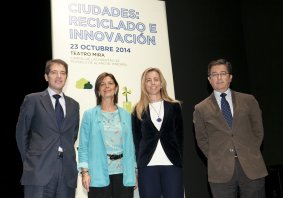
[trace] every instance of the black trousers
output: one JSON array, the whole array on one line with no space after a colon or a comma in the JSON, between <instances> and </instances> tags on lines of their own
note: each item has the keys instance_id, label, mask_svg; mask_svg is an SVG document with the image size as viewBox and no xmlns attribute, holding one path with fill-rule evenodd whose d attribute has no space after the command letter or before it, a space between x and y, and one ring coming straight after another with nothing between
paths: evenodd
<instances>
[{"instance_id":1,"label":"black trousers","mask_svg":"<svg viewBox=\"0 0 283 198\"><path fill-rule=\"evenodd\" d=\"M110 175L110 185L105 187L90 187L89 190L88 194L88 198L133 198L134 194L134 187L128 187L123 185L123 174L113 174L115 175Z\"/></svg>"},{"instance_id":2,"label":"black trousers","mask_svg":"<svg viewBox=\"0 0 283 198\"><path fill-rule=\"evenodd\" d=\"M236 197L245 198L265 198L265 178L261 178L253 180L249 179L245 174L239 162L238 158L235 158L235 166L234 173L232 178L229 182L225 183L210 183L210 187L214 198L238 198Z\"/></svg>"},{"instance_id":3,"label":"black trousers","mask_svg":"<svg viewBox=\"0 0 283 198\"><path fill-rule=\"evenodd\" d=\"M140 198L184 198L183 175L182 168L171 165L163 165L158 166L148 166L138 169L138 186L139 194Z\"/></svg>"}]
</instances>

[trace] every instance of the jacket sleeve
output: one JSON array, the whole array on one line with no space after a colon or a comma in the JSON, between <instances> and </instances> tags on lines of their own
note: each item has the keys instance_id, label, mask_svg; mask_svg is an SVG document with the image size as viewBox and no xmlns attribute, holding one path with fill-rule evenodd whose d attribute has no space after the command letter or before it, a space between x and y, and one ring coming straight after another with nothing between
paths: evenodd
<instances>
[{"instance_id":1,"label":"jacket sleeve","mask_svg":"<svg viewBox=\"0 0 283 198\"><path fill-rule=\"evenodd\" d=\"M183 120L181 107L179 103L177 103L176 110L176 123L175 127L176 131L176 137L177 137L180 149L181 158L183 159L183 143L184 139L183 128Z\"/></svg>"},{"instance_id":2,"label":"jacket sleeve","mask_svg":"<svg viewBox=\"0 0 283 198\"><path fill-rule=\"evenodd\" d=\"M79 135L78 157L78 163L77 167L79 172L81 168L89 168L88 159L89 153L88 155L89 148L88 148L90 137L90 132L92 129L92 115L90 111L85 111L82 118Z\"/></svg>"},{"instance_id":3,"label":"jacket sleeve","mask_svg":"<svg viewBox=\"0 0 283 198\"><path fill-rule=\"evenodd\" d=\"M24 100L20 108L20 111L18 119L16 126L16 138L17 146L19 150L21 157L22 161L24 161L26 154L28 150L29 145L30 133L31 124L32 120L33 110L34 109L29 97L27 96L25 96Z\"/></svg>"},{"instance_id":4,"label":"jacket sleeve","mask_svg":"<svg viewBox=\"0 0 283 198\"><path fill-rule=\"evenodd\" d=\"M208 136L204 121L200 111L199 111L198 107L195 107L195 109L193 113L193 120L195 131L195 135L197 143L199 147L205 156L208 157Z\"/></svg>"},{"instance_id":5,"label":"jacket sleeve","mask_svg":"<svg viewBox=\"0 0 283 198\"><path fill-rule=\"evenodd\" d=\"M139 120L137 116L135 111L133 111L133 113L131 115L132 127L133 137L135 148L136 156L136 160L138 159L139 147L140 142L142 137L141 130L141 120Z\"/></svg>"},{"instance_id":6,"label":"jacket sleeve","mask_svg":"<svg viewBox=\"0 0 283 198\"><path fill-rule=\"evenodd\" d=\"M254 96L252 96L249 107L250 107L250 113L249 117L251 122L252 131L255 137L256 137L255 141L259 148L261 146L264 136L264 131L262 119L262 113L258 103Z\"/></svg>"}]
</instances>

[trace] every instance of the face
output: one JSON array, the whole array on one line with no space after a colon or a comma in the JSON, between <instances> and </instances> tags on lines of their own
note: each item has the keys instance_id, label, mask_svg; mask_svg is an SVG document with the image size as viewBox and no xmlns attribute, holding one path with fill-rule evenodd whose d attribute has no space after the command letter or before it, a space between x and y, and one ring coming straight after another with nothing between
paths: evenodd
<instances>
[{"instance_id":1,"label":"face","mask_svg":"<svg viewBox=\"0 0 283 198\"><path fill-rule=\"evenodd\" d=\"M147 74L145 78L145 86L147 93L151 96L156 96L160 97L160 91L162 87L162 83L159 75L156 71L152 71L148 73Z\"/></svg>"},{"instance_id":2,"label":"face","mask_svg":"<svg viewBox=\"0 0 283 198\"><path fill-rule=\"evenodd\" d=\"M117 89L115 85L115 83L111 77L107 76L102 80L102 81L99 87L99 94L101 95L102 99L110 98L114 98L115 92L116 94Z\"/></svg>"},{"instance_id":3,"label":"face","mask_svg":"<svg viewBox=\"0 0 283 198\"><path fill-rule=\"evenodd\" d=\"M54 90L54 91L58 93L62 92L62 90L66 82L67 76L65 68L63 65L56 63L55 63L50 67L50 71L49 73L44 75L45 76L45 80L47 81L50 88Z\"/></svg>"},{"instance_id":4,"label":"face","mask_svg":"<svg viewBox=\"0 0 283 198\"><path fill-rule=\"evenodd\" d=\"M216 65L211 68L210 75L208 78L209 81L214 90L221 92L221 93L226 91L229 87L232 80L232 75L229 74L226 66L224 65Z\"/></svg>"}]
</instances>

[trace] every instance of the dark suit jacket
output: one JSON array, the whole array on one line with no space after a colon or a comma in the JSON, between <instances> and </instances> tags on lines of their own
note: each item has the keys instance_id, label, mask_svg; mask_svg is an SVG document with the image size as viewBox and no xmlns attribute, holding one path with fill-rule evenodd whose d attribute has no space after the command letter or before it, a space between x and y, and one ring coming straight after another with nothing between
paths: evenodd
<instances>
[{"instance_id":1,"label":"dark suit jacket","mask_svg":"<svg viewBox=\"0 0 283 198\"><path fill-rule=\"evenodd\" d=\"M64 150L64 155L62 160L63 168L63 176L67 186L74 188L77 184L77 179L78 171L77 173L76 155L74 147L74 144L77 138L79 125L79 104L72 98L64 96L66 104L66 115L60 129L57 125L55 111L48 92L47 90L42 92L29 94L25 97L20 109L20 112L16 128L16 139L18 148L20 152L23 164L23 172L21 180L22 185L36 185L43 186L47 184L53 175L55 170L54 168L57 158L59 144Z\"/></svg>"},{"instance_id":2,"label":"dark suit jacket","mask_svg":"<svg viewBox=\"0 0 283 198\"><path fill-rule=\"evenodd\" d=\"M196 138L198 145L208 160L208 180L211 182L220 183L229 181L233 175L235 162L234 151L235 147L239 161L246 175L251 179L255 179L263 177L267 175L267 172L265 164L261 154L260 147L263 140L264 132L262 121L261 111L257 101L252 95L232 91L233 112L233 125L231 129L226 122L213 93L207 98L195 106L195 110L193 114L193 118L196 134Z\"/></svg>"},{"instance_id":3,"label":"dark suit jacket","mask_svg":"<svg viewBox=\"0 0 283 198\"><path fill-rule=\"evenodd\" d=\"M166 155L169 159L175 166L182 167L183 149L183 123L181 109L179 103L171 103L164 100L164 116L162 124L160 131L158 131L151 120L148 106L146 111L142 114L142 120L138 120L135 110L132 115L132 121L134 141L135 145L137 161L137 167L139 168L147 166L151 159L153 155L157 145L159 138Z\"/></svg>"}]
</instances>

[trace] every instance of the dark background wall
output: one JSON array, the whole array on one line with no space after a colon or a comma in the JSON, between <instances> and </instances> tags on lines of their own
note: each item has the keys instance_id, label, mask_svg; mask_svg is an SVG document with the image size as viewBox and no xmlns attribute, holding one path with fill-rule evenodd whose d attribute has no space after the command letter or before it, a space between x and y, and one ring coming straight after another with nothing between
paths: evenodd
<instances>
[{"instance_id":1,"label":"dark background wall","mask_svg":"<svg viewBox=\"0 0 283 198\"><path fill-rule=\"evenodd\" d=\"M258 100L262 109L265 132L265 136L262 148L263 155L268 167L283 164L283 123L282 119L283 105L282 88L283 58L283 0L277 0L238 1L228 0L219 0L215 1L203 0L188 0L183 2L173 1L166 1L166 6L171 55L176 98L183 101L183 110L185 133L185 153L184 171L186 194L191 198L209 198L210 195L206 172L206 160L197 147L195 141L192 120L192 114L194 105L209 95L212 91L207 81L207 64L211 59L224 58L230 60L233 66L233 81L231 87L235 90L254 94ZM12 123L7 141L11 143L12 156L8 155L7 160L16 160L14 171L15 175L13 182L15 197L23 197L20 181L22 166L15 140L15 127L20 105L25 95L31 92L41 91L47 87L43 77L45 61L52 58L51 43L50 1L33 0L26 2L20 2L17 6L17 24L23 23L26 28L20 28L11 22L6 26L14 30L9 32L10 37L17 38L15 43L8 45L7 49L14 49L17 45L17 55L7 59L11 63L4 67L11 73L20 76L13 80L17 83L15 100L12 111Z\"/></svg>"}]
</instances>

